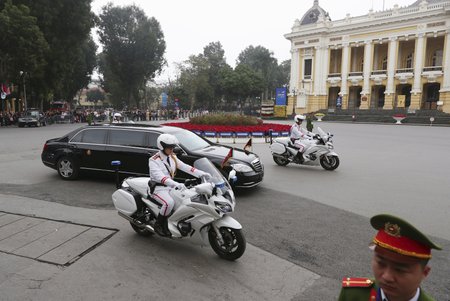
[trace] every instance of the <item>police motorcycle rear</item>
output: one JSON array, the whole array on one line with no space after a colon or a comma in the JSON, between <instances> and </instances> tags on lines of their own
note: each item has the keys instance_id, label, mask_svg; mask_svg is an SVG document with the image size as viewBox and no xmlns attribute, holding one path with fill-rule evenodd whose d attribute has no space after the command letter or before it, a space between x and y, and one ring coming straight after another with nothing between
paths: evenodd
<instances>
[{"instance_id":1,"label":"police motorcycle rear","mask_svg":"<svg viewBox=\"0 0 450 301\"><path fill-rule=\"evenodd\" d=\"M313 141L309 147L304 151L303 156L305 159L303 162L298 160L297 154L298 150L291 142L290 138L284 137L275 138L270 147L274 162L278 165L283 166L293 163L303 165L317 166L320 165L326 170L333 171L339 166L340 162L338 154L334 152L334 148L332 139L334 134L324 132L319 126L318 128L318 133L311 137Z\"/></svg>"},{"instance_id":2,"label":"police motorcycle rear","mask_svg":"<svg viewBox=\"0 0 450 301\"><path fill-rule=\"evenodd\" d=\"M197 244L204 245L210 244L215 253L224 259L232 261L241 257L246 249L246 243L241 224L228 214L233 213L236 202L234 194L228 181L206 157L194 161L194 167L208 173L212 176L207 182L205 178L199 179L186 180L185 184L187 189L183 190L171 189L170 194L175 202L174 209L168 219L168 226L172 239L188 239ZM150 236L156 233L154 227L161 205L150 196L149 177L126 178L111 197L119 215L129 221L133 229L142 236ZM229 180L235 179L235 171L231 170ZM114 160L115 164L121 164Z\"/></svg>"}]
</instances>

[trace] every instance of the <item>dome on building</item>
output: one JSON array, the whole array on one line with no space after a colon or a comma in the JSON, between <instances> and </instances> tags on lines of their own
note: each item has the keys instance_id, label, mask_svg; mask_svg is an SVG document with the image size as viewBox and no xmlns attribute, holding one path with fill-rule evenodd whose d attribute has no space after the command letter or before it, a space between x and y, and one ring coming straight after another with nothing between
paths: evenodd
<instances>
[{"instance_id":1,"label":"dome on building","mask_svg":"<svg viewBox=\"0 0 450 301\"><path fill-rule=\"evenodd\" d=\"M330 19L328 14L324 9L319 6L318 0L314 0L314 4L312 8L311 8L305 13L300 22L300 25L305 25L312 24L316 23L321 19L325 20Z\"/></svg>"}]
</instances>

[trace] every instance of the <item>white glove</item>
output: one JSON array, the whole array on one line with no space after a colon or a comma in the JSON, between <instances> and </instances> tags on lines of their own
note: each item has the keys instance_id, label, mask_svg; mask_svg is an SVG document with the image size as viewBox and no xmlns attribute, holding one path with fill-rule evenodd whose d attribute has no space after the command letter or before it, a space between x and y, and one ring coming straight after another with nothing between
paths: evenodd
<instances>
[{"instance_id":1,"label":"white glove","mask_svg":"<svg viewBox=\"0 0 450 301\"><path fill-rule=\"evenodd\" d=\"M206 180L204 181L210 181L212 178L211 174L210 174L206 172L205 172L200 176Z\"/></svg>"},{"instance_id":2,"label":"white glove","mask_svg":"<svg viewBox=\"0 0 450 301\"><path fill-rule=\"evenodd\" d=\"M184 184L180 183L177 183L175 187L173 187L177 190L183 191L187 189L187 188Z\"/></svg>"}]
</instances>

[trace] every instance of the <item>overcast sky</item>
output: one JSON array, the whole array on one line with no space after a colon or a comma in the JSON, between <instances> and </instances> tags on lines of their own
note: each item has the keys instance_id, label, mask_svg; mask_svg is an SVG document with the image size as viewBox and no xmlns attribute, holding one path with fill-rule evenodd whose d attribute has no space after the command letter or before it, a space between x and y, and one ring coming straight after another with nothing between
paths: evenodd
<instances>
[{"instance_id":1,"label":"overcast sky","mask_svg":"<svg viewBox=\"0 0 450 301\"><path fill-rule=\"evenodd\" d=\"M203 53L203 48L211 42L220 41L224 50L227 63L234 67L238 55L249 46L262 46L272 51L279 63L290 58L290 42L284 38L284 34L289 33L296 19L300 19L313 6L314 0L227 0L223 1L211 0L112 0L93 0L92 9L97 15L101 11L101 7L110 2L118 6L124 6L134 4L144 10L147 16L156 18L159 22L165 37L166 45L165 58L170 66L158 80L167 80L168 76L174 77L174 62L181 62L188 59L189 55ZM416 0L319 0L319 5L328 12L332 20L344 19L348 12L351 16L360 16L368 13L371 8L380 12L383 8L390 9L397 3L400 7L412 4Z\"/></svg>"}]
</instances>

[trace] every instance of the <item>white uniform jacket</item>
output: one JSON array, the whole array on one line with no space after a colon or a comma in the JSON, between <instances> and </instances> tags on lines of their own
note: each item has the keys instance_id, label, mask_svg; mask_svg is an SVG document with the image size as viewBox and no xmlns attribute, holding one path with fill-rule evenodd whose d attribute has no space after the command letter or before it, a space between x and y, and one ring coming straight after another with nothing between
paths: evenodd
<instances>
[{"instance_id":1,"label":"white uniform jacket","mask_svg":"<svg viewBox=\"0 0 450 301\"><path fill-rule=\"evenodd\" d=\"M293 139L311 139L311 135L312 137L314 134L301 127L301 125L299 125L296 123L294 123L291 128L290 133L290 138Z\"/></svg>"},{"instance_id":2,"label":"white uniform jacket","mask_svg":"<svg viewBox=\"0 0 450 301\"><path fill-rule=\"evenodd\" d=\"M206 173L193 167L183 162L177 158L175 154L170 156L166 156L161 150L149 159L149 167L150 179L156 183L163 184L156 187L157 189L163 185L168 187L173 188L177 186L178 182L173 180L177 169L192 175L196 177L200 177Z\"/></svg>"}]
</instances>

